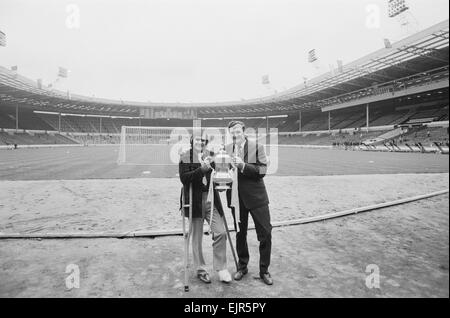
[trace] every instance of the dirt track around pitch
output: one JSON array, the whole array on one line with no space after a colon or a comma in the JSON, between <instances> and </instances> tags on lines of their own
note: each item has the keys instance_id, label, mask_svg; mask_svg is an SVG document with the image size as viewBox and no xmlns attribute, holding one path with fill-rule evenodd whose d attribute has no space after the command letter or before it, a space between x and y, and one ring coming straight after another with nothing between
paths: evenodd
<instances>
[{"instance_id":1,"label":"dirt track around pitch","mask_svg":"<svg viewBox=\"0 0 450 318\"><path fill-rule=\"evenodd\" d=\"M0 243L1 266L0 277L0 297L229 297L233 298L246 297L449 297L449 235L448 194L400 206L326 222L274 229L271 272L275 282L270 288L254 277L257 273L258 249L255 232L249 232L250 272L242 281L224 285L214 275L212 285L205 285L197 280L191 271L189 293L183 292L183 246L181 237L168 237L149 239L52 240L48 241L26 240L8 240ZM68 289L65 284L66 268L70 264L76 264L80 270L80 289ZM366 269L369 264L377 265L380 272L380 288L369 289L366 285ZM209 237L205 237L205 254L207 262L211 266L212 254ZM233 270L232 257L228 251L228 269Z\"/></svg>"},{"instance_id":2,"label":"dirt track around pitch","mask_svg":"<svg viewBox=\"0 0 450 318\"><path fill-rule=\"evenodd\" d=\"M174 230L182 227L178 209L180 183L177 179L165 178L151 178L149 179L95 180L16 181L0 181L0 233L84 233ZM283 221L320 215L404 198L442 190L448 188L449 173L436 174L372 175L301 177L266 177L266 183L269 195L272 221ZM231 215L228 219L231 225Z\"/></svg>"}]
</instances>

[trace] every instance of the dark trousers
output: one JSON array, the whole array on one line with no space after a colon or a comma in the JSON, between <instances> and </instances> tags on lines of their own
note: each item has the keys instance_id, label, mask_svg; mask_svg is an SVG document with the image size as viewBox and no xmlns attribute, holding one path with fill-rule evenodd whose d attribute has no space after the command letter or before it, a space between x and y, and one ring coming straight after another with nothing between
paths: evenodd
<instances>
[{"instance_id":1,"label":"dark trousers","mask_svg":"<svg viewBox=\"0 0 450 318\"><path fill-rule=\"evenodd\" d=\"M268 205L263 206L252 210L246 208L240 199L240 220L239 227L240 231L236 235L236 248L239 259L239 269L241 270L246 269L249 261L249 254L247 242L248 219L249 213L250 213L254 222L258 240L259 242L260 261L259 263L260 273L267 273L270 264L272 240L271 237L272 226L270 222L270 213ZM232 212L234 220L234 224L236 229L236 218L233 208Z\"/></svg>"}]
</instances>

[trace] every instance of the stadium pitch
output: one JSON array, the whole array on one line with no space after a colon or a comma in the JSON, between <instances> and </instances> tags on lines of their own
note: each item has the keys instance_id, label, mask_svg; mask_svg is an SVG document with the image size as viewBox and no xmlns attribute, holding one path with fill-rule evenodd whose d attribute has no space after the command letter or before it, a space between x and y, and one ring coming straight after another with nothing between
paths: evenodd
<instances>
[{"instance_id":1,"label":"stadium pitch","mask_svg":"<svg viewBox=\"0 0 450 318\"><path fill-rule=\"evenodd\" d=\"M226 286L214 280L212 285L206 288L192 278L191 297L448 297L448 194L420 201L328 221L274 229L273 234L274 247L273 272L276 282L272 289L255 280L257 256L250 260L250 276L243 281ZM117 146L67 147L51 149L26 149L0 152L0 233L69 233L123 232L139 230L167 230L180 227L178 204L180 183L177 175L177 166L117 166ZM55 296L60 297L128 297L187 297L182 289L182 237L138 238L127 240L108 239L0 240L1 297ZM279 147L279 172L266 178L274 222L319 215L418 195L448 188L448 156L423 154L387 153L371 153L351 151ZM71 263L80 268L80 288L68 289L65 283ZM368 265L377 265L380 272L380 288L367 288ZM256 256L258 248L255 231L249 231L250 254ZM211 265L210 237L206 235L204 244L207 261ZM233 262L228 250L228 263L231 271Z\"/></svg>"},{"instance_id":2,"label":"stadium pitch","mask_svg":"<svg viewBox=\"0 0 450 318\"><path fill-rule=\"evenodd\" d=\"M148 164L132 165L134 164L118 165L117 161L119 149L119 145L108 145L106 146L42 148L30 149L20 149L12 151L0 151L0 180L61 180L84 179L149 178L147 177L177 178L178 166L169 162L165 165L150 165L157 162L150 156L141 155L134 161ZM433 154L350 151L331 149L308 149L288 146L278 148L278 168L275 175L280 176L299 176L371 174L408 173L440 173L449 171L449 156ZM151 147L145 154L151 154Z\"/></svg>"}]
</instances>

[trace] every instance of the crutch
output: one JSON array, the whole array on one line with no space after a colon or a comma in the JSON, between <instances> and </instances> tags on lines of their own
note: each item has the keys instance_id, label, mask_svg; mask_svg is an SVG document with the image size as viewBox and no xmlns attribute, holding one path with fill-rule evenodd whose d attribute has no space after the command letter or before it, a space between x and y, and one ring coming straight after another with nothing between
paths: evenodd
<instances>
[{"instance_id":1,"label":"crutch","mask_svg":"<svg viewBox=\"0 0 450 318\"><path fill-rule=\"evenodd\" d=\"M225 228L227 233L228 241L229 241L233 256L236 268L236 271L240 270L239 269L238 263L235 250L232 242L228 227L227 221L225 215L225 211L223 217ZM232 151L234 156L236 156L236 136L233 136L233 146ZM236 225L235 223L235 227L237 231Z\"/></svg>"},{"instance_id":2,"label":"crutch","mask_svg":"<svg viewBox=\"0 0 450 318\"><path fill-rule=\"evenodd\" d=\"M239 270L238 265L238 263L235 250L232 242L228 227L227 222L225 215L225 213L224 211L223 218L223 219L227 235L228 241L229 242L232 253L234 260L236 268L236 272L237 271Z\"/></svg>"},{"instance_id":3,"label":"crutch","mask_svg":"<svg viewBox=\"0 0 450 318\"><path fill-rule=\"evenodd\" d=\"M193 192L192 188L192 184L189 184L189 204L185 203L184 187L182 190L182 211L181 215L182 219L182 225L184 241L184 288L185 292L189 292L188 263L189 265L189 245L190 237L192 230L192 192ZM185 211L184 213L186 207L190 208L189 209L189 226L188 233L186 233L185 218Z\"/></svg>"}]
</instances>

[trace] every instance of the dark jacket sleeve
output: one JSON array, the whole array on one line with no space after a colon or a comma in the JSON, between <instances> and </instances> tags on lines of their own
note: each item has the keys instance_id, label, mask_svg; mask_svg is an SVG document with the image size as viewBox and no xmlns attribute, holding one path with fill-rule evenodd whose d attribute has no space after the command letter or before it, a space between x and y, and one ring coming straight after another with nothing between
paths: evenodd
<instances>
[{"instance_id":1,"label":"dark jacket sleeve","mask_svg":"<svg viewBox=\"0 0 450 318\"><path fill-rule=\"evenodd\" d=\"M193 182L201 182L201 180L204 175L203 170L202 172L201 167L194 167L198 165L194 165L189 162L189 157L183 156L180 158L179 167L179 176L181 181L184 185L188 185Z\"/></svg>"},{"instance_id":2,"label":"dark jacket sleeve","mask_svg":"<svg viewBox=\"0 0 450 318\"><path fill-rule=\"evenodd\" d=\"M261 144L257 146L256 155L256 163L245 163L245 165L242 174L250 178L257 179L262 179L266 175L267 169L268 160L267 159L264 148Z\"/></svg>"},{"instance_id":3,"label":"dark jacket sleeve","mask_svg":"<svg viewBox=\"0 0 450 318\"><path fill-rule=\"evenodd\" d=\"M185 185L189 185L190 183L195 182L201 181L202 178L204 174L203 173L200 167L193 169L192 168L189 164L180 163L179 166L179 174L181 182Z\"/></svg>"}]
</instances>

